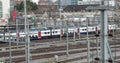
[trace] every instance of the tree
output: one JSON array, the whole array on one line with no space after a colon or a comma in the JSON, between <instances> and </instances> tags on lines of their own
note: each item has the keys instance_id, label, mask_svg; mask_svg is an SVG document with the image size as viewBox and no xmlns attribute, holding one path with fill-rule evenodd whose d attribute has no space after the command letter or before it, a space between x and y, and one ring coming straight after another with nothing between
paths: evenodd
<instances>
[{"instance_id":1,"label":"tree","mask_svg":"<svg viewBox=\"0 0 120 63\"><path fill-rule=\"evenodd\" d=\"M27 11L34 11L38 9L37 4L32 2L28 0L26 1L27 7ZM17 4L13 7L17 9L15 10L22 11L24 10L24 2L23 1L19 4Z\"/></svg>"}]
</instances>

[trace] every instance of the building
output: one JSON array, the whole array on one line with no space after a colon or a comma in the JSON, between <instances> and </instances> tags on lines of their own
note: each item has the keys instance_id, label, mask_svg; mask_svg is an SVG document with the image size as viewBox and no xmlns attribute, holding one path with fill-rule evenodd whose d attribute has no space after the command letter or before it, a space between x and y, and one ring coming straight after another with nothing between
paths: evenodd
<instances>
[{"instance_id":1,"label":"building","mask_svg":"<svg viewBox=\"0 0 120 63\"><path fill-rule=\"evenodd\" d=\"M60 2L62 6L69 5L77 5L78 4L78 0L57 0L58 3ZM59 5L60 4L58 4L58 5Z\"/></svg>"},{"instance_id":2,"label":"building","mask_svg":"<svg viewBox=\"0 0 120 63\"><path fill-rule=\"evenodd\" d=\"M77 5L78 4L78 0L71 0L71 5Z\"/></svg>"},{"instance_id":3,"label":"building","mask_svg":"<svg viewBox=\"0 0 120 63\"><path fill-rule=\"evenodd\" d=\"M0 19L2 16L2 2L0 2Z\"/></svg>"},{"instance_id":4,"label":"building","mask_svg":"<svg viewBox=\"0 0 120 63\"><path fill-rule=\"evenodd\" d=\"M38 3L38 5L52 5L54 3L50 0L39 0Z\"/></svg>"},{"instance_id":5,"label":"building","mask_svg":"<svg viewBox=\"0 0 120 63\"><path fill-rule=\"evenodd\" d=\"M38 5L38 9L36 10L39 10L33 13L38 14L44 14L42 13L47 12L56 11L57 7L57 5L53 5L53 4L52 0L39 0Z\"/></svg>"},{"instance_id":6,"label":"building","mask_svg":"<svg viewBox=\"0 0 120 63\"><path fill-rule=\"evenodd\" d=\"M0 0L0 23L2 22L7 22L10 17L10 0ZM1 25L1 24L0 24Z\"/></svg>"},{"instance_id":7,"label":"building","mask_svg":"<svg viewBox=\"0 0 120 63\"><path fill-rule=\"evenodd\" d=\"M23 1L25 0L11 0L11 3L15 4L13 5L19 4Z\"/></svg>"},{"instance_id":8,"label":"building","mask_svg":"<svg viewBox=\"0 0 120 63\"><path fill-rule=\"evenodd\" d=\"M40 0L31 0L31 1L36 3L37 5L38 3L38 1Z\"/></svg>"},{"instance_id":9,"label":"building","mask_svg":"<svg viewBox=\"0 0 120 63\"><path fill-rule=\"evenodd\" d=\"M101 0L78 0L78 5L98 5L99 4L100 5L101 4ZM115 6L115 0L109 0L109 2L107 1L104 2L108 5L109 3L109 6Z\"/></svg>"}]
</instances>

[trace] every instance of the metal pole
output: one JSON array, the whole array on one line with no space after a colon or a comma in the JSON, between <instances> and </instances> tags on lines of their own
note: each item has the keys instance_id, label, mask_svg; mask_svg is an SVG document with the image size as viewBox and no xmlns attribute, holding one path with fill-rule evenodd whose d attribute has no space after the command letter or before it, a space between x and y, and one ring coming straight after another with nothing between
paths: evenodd
<instances>
[{"instance_id":1,"label":"metal pole","mask_svg":"<svg viewBox=\"0 0 120 63\"><path fill-rule=\"evenodd\" d=\"M3 38L4 42L5 40L5 36L6 30L5 32L5 28L4 26Z\"/></svg>"},{"instance_id":2,"label":"metal pole","mask_svg":"<svg viewBox=\"0 0 120 63\"><path fill-rule=\"evenodd\" d=\"M108 13L104 10L101 10L101 18L102 16L101 23L101 42L102 40L101 44L102 43L101 47L102 51L101 55L102 53L102 63L109 63L105 60L108 60L108 54L107 56L108 52L107 45L108 40L108 36L106 35L108 35L107 30L107 24L108 24L107 20L108 22L107 18L107 14L105 13ZM105 5L104 1L102 1L102 5Z\"/></svg>"},{"instance_id":3,"label":"metal pole","mask_svg":"<svg viewBox=\"0 0 120 63\"><path fill-rule=\"evenodd\" d=\"M116 18L115 20L116 17L116 15L115 14L112 16L115 16L115 17L112 18L114 19L114 24L116 25ZM113 30L113 35L116 39L116 32L115 34L116 26L115 27L115 30ZM116 61L116 51L117 49L115 47L115 53L114 58L115 56L114 61ZM113 41L116 43L116 40ZM116 46L116 45L115 44L115 46Z\"/></svg>"},{"instance_id":4,"label":"metal pole","mask_svg":"<svg viewBox=\"0 0 120 63\"><path fill-rule=\"evenodd\" d=\"M108 50L111 60L115 60L113 58L112 52L111 54L111 50L108 42L107 45ZM114 61L111 62L114 63Z\"/></svg>"},{"instance_id":5,"label":"metal pole","mask_svg":"<svg viewBox=\"0 0 120 63\"><path fill-rule=\"evenodd\" d=\"M108 51L107 50L106 44L108 41L107 37L108 39L107 34L108 36L107 31L107 18L106 11L101 11L102 16L101 27L101 42L102 40L101 45L102 54L101 52L102 56L101 60L102 58L102 63L107 63L106 60L108 59L107 54Z\"/></svg>"},{"instance_id":6,"label":"metal pole","mask_svg":"<svg viewBox=\"0 0 120 63\"><path fill-rule=\"evenodd\" d=\"M75 35L76 37L75 32L75 28L74 31L74 43L75 41Z\"/></svg>"},{"instance_id":7,"label":"metal pole","mask_svg":"<svg viewBox=\"0 0 120 63\"><path fill-rule=\"evenodd\" d=\"M86 23L87 27L87 63L90 63L90 47L89 36L88 31L89 33L88 22L89 20L88 17L86 22L88 23Z\"/></svg>"},{"instance_id":8,"label":"metal pole","mask_svg":"<svg viewBox=\"0 0 120 63\"><path fill-rule=\"evenodd\" d=\"M74 30L74 43L75 41L76 36L75 33L75 29ZM74 13L74 20L72 20L75 21L75 11ZM73 21L73 24L75 28L75 26L74 22Z\"/></svg>"},{"instance_id":9,"label":"metal pole","mask_svg":"<svg viewBox=\"0 0 120 63\"><path fill-rule=\"evenodd\" d=\"M66 21L66 26L67 38L66 37L67 41L67 56L69 56L69 46L68 39L69 41L68 36L68 21Z\"/></svg>"},{"instance_id":10,"label":"metal pole","mask_svg":"<svg viewBox=\"0 0 120 63\"><path fill-rule=\"evenodd\" d=\"M19 43L18 45L19 41L18 30L18 20L16 18L16 28L17 34L16 32L17 38L17 49L18 47Z\"/></svg>"},{"instance_id":11,"label":"metal pole","mask_svg":"<svg viewBox=\"0 0 120 63\"><path fill-rule=\"evenodd\" d=\"M63 30L63 26L62 28L63 24L63 22L61 18L61 13L62 9L61 4L61 0L60 0L60 4L58 5L60 5L59 10L59 16L61 23L61 28L60 26L61 30ZM62 36L60 34L60 42L62 40Z\"/></svg>"},{"instance_id":12,"label":"metal pole","mask_svg":"<svg viewBox=\"0 0 120 63\"><path fill-rule=\"evenodd\" d=\"M107 11L103 9L102 11L101 9L101 42L102 40L101 45L101 53L102 51L101 56L102 63L109 63L107 62L108 58L108 51L107 46L108 38L107 34L108 36L107 29L107 25L108 23L107 20L108 22L107 17ZM103 0L101 2L101 3L104 7L105 4L105 1Z\"/></svg>"},{"instance_id":13,"label":"metal pole","mask_svg":"<svg viewBox=\"0 0 120 63\"><path fill-rule=\"evenodd\" d=\"M108 23L107 20L108 22L107 17L107 11L105 11L109 8L108 7L106 3L106 0L101 0L101 3L100 8L96 7L95 8L93 7L94 8L90 7L93 9L99 9L101 12L101 30L100 28L101 32L101 60L100 58L101 62L102 63L108 63L107 59L108 61L108 52L109 52L107 47L108 39L107 26ZM89 9L91 8L86 8Z\"/></svg>"},{"instance_id":14,"label":"metal pole","mask_svg":"<svg viewBox=\"0 0 120 63\"><path fill-rule=\"evenodd\" d=\"M82 20L79 20L79 26L78 24L79 31L80 32L81 32L80 27L80 21ZM79 38L80 40L80 34L79 32Z\"/></svg>"},{"instance_id":15,"label":"metal pole","mask_svg":"<svg viewBox=\"0 0 120 63\"><path fill-rule=\"evenodd\" d=\"M9 35L9 57L10 63L12 63L12 57L11 46L11 37L8 24L7 25L8 30L7 28Z\"/></svg>"},{"instance_id":16,"label":"metal pole","mask_svg":"<svg viewBox=\"0 0 120 63\"><path fill-rule=\"evenodd\" d=\"M62 30L62 27L63 23L62 25L61 14L61 8L60 6L59 12L60 22L61 20L61 25L60 29ZM61 34L60 36L60 42L62 39Z\"/></svg>"},{"instance_id":17,"label":"metal pole","mask_svg":"<svg viewBox=\"0 0 120 63\"><path fill-rule=\"evenodd\" d=\"M96 45L97 53L97 57L99 57L99 39L100 38L96 37Z\"/></svg>"},{"instance_id":18,"label":"metal pole","mask_svg":"<svg viewBox=\"0 0 120 63\"><path fill-rule=\"evenodd\" d=\"M9 33L9 53L10 57L9 55L10 63L12 63L12 57L11 46L11 40L10 36L11 38L10 34L10 30Z\"/></svg>"},{"instance_id":19,"label":"metal pole","mask_svg":"<svg viewBox=\"0 0 120 63\"><path fill-rule=\"evenodd\" d=\"M30 63L30 57L29 56L31 55L29 54L30 52L29 45L30 47L29 43L29 39L27 26L27 15L26 4L26 0L24 0L24 8L25 20L25 49L26 47L25 51L26 59L26 63Z\"/></svg>"},{"instance_id":20,"label":"metal pole","mask_svg":"<svg viewBox=\"0 0 120 63\"><path fill-rule=\"evenodd\" d=\"M100 37L96 36L96 52L98 58L99 56L99 38ZM98 31L98 26L96 26L96 34L98 35L99 34Z\"/></svg>"}]
</instances>

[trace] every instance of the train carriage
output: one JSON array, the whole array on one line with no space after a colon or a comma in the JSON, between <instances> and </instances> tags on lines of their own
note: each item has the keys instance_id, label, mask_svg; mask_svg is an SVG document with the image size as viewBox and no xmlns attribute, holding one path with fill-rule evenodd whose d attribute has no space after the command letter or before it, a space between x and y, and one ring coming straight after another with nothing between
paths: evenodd
<instances>
[{"instance_id":1,"label":"train carriage","mask_svg":"<svg viewBox=\"0 0 120 63\"><path fill-rule=\"evenodd\" d=\"M60 37L61 33L61 30L59 29L53 29L52 32L52 37L57 37L55 38Z\"/></svg>"},{"instance_id":2,"label":"train carriage","mask_svg":"<svg viewBox=\"0 0 120 63\"><path fill-rule=\"evenodd\" d=\"M47 28L49 29L30 29L28 33L29 33L30 40L35 40L49 38L53 37L52 38L58 37L62 36L60 37L66 37L67 36L67 32L66 28L61 28L63 29L57 28L49 28L51 29ZM9 34L8 32L5 32L5 37L6 37L5 40L8 40L10 38L8 37L11 36L12 41L13 39L17 40L15 39L19 38L19 40L23 40L21 41L25 40L25 31L23 30L19 30L17 34L16 30L14 30L10 32L10 34L9 36ZM79 27L68 27L68 36L74 36L74 34L77 35L81 34L85 34L87 31L87 27L85 26L81 27L83 26ZM99 33L100 31L100 26L99 25L97 26L88 26L88 32L91 33ZM117 26L114 24L112 25L108 25L108 31L116 30L115 29ZM1 40L4 39L4 35L2 32L1 34L0 32Z\"/></svg>"},{"instance_id":3,"label":"train carriage","mask_svg":"<svg viewBox=\"0 0 120 63\"><path fill-rule=\"evenodd\" d=\"M41 33L42 38L48 38L50 35L50 30L42 30Z\"/></svg>"}]
</instances>

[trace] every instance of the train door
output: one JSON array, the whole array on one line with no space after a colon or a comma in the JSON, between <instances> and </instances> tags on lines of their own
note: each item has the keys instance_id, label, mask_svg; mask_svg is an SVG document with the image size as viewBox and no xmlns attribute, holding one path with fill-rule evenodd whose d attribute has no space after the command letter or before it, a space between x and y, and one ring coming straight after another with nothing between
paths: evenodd
<instances>
[{"instance_id":1,"label":"train door","mask_svg":"<svg viewBox=\"0 0 120 63\"><path fill-rule=\"evenodd\" d=\"M59 36L63 37L64 33L63 35L63 29L61 29L61 35Z\"/></svg>"},{"instance_id":2,"label":"train door","mask_svg":"<svg viewBox=\"0 0 120 63\"><path fill-rule=\"evenodd\" d=\"M81 29L77 28L77 35L80 35L80 30Z\"/></svg>"},{"instance_id":3,"label":"train door","mask_svg":"<svg viewBox=\"0 0 120 63\"><path fill-rule=\"evenodd\" d=\"M38 31L38 39L39 41L42 37L41 36L41 31Z\"/></svg>"},{"instance_id":4,"label":"train door","mask_svg":"<svg viewBox=\"0 0 120 63\"><path fill-rule=\"evenodd\" d=\"M96 34L98 34L98 27L96 25L95 30Z\"/></svg>"},{"instance_id":5,"label":"train door","mask_svg":"<svg viewBox=\"0 0 120 63\"><path fill-rule=\"evenodd\" d=\"M52 34L54 30L53 31L51 27L49 28L50 32L50 38L54 37L53 36Z\"/></svg>"},{"instance_id":6,"label":"train door","mask_svg":"<svg viewBox=\"0 0 120 63\"><path fill-rule=\"evenodd\" d=\"M20 34L21 33L17 32L17 41L21 40L20 39Z\"/></svg>"}]
</instances>

